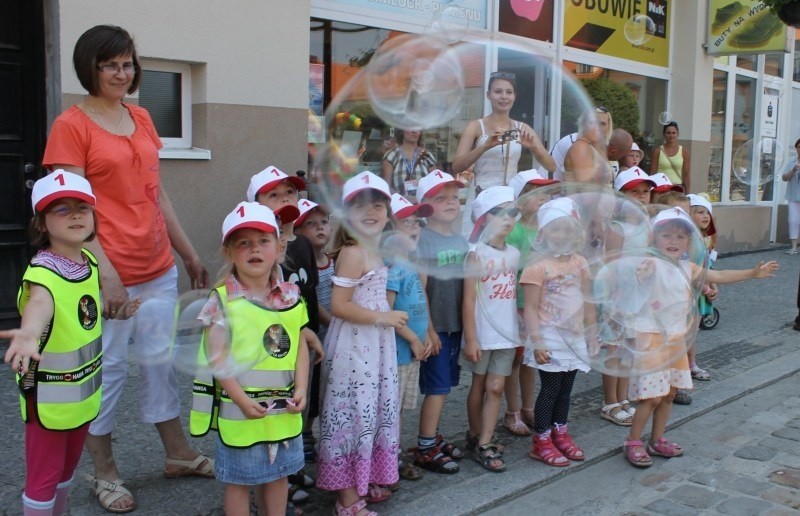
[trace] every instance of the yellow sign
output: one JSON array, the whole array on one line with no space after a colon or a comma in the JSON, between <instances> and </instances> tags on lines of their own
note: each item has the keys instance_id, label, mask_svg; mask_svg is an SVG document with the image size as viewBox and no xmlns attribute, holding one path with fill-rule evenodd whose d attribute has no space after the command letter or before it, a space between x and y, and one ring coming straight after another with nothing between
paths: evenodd
<instances>
[{"instance_id":1,"label":"yellow sign","mask_svg":"<svg viewBox=\"0 0 800 516\"><path fill-rule=\"evenodd\" d=\"M764 3L758 0L709 0L707 53L712 55L729 54L755 54L768 52L789 51L787 41L787 26L780 21L769 9Z\"/></svg>"},{"instance_id":2,"label":"yellow sign","mask_svg":"<svg viewBox=\"0 0 800 516\"><path fill-rule=\"evenodd\" d=\"M664 67L669 66L669 38L670 30L669 21L668 0L567 0L566 5L564 28L564 45L601 54Z\"/></svg>"}]
</instances>

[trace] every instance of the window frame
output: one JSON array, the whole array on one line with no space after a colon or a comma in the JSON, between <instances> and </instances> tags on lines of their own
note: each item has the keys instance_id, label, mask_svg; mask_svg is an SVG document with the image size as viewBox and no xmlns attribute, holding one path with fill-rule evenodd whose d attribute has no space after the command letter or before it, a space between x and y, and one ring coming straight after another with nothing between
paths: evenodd
<instances>
[{"instance_id":1,"label":"window frame","mask_svg":"<svg viewBox=\"0 0 800 516\"><path fill-rule=\"evenodd\" d=\"M181 120L182 134L180 138L173 138L160 136L163 147L162 151L183 150L187 150L192 149L192 71L191 66L187 63L168 61L159 61L142 59L140 63L144 74L147 70L161 72L176 73L181 75Z\"/></svg>"}]
</instances>

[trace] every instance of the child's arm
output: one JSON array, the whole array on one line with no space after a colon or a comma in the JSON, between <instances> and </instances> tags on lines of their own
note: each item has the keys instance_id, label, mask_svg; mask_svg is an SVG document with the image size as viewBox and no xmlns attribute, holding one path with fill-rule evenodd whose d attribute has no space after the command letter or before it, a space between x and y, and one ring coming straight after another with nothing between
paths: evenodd
<instances>
[{"instance_id":1,"label":"child's arm","mask_svg":"<svg viewBox=\"0 0 800 516\"><path fill-rule=\"evenodd\" d=\"M524 298L525 302L524 311L525 326L528 333L528 340L532 343L534 355L537 364L546 364L550 362L549 354L541 338L538 314L539 304L542 286L529 283L524 283Z\"/></svg>"},{"instance_id":2,"label":"child's arm","mask_svg":"<svg viewBox=\"0 0 800 516\"><path fill-rule=\"evenodd\" d=\"M739 282L751 279L761 279L775 276L774 273L778 268L778 263L775 261L766 262L761 261L751 269L729 270L718 270L710 269L706 270L706 280L711 283L727 284Z\"/></svg>"},{"instance_id":3,"label":"child's arm","mask_svg":"<svg viewBox=\"0 0 800 516\"><path fill-rule=\"evenodd\" d=\"M288 403L287 412L294 413L299 413L304 410L307 400L307 395L309 371L310 366L308 346L303 343L304 337L301 331L295 368L293 401L294 405Z\"/></svg>"},{"instance_id":4,"label":"child's arm","mask_svg":"<svg viewBox=\"0 0 800 516\"><path fill-rule=\"evenodd\" d=\"M324 351L321 343L317 335L309 327L304 327L301 331L302 343L304 347L312 349L315 353L315 364L320 363L324 358ZM308 349L306 349L306 353L308 354Z\"/></svg>"},{"instance_id":5,"label":"child's arm","mask_svg":"<svg viewBox=\"0 0 800 516\"><path fill-rule=\"evenodd\" d=\"M12 369L23 375L27 373L31 360L40 360L41 356L39 352L40 338L47 324L52 320L54 313L54 301L49 291L41 285L29 284L30 292L30 297L23 311L20 328L0 332L0 338L8 338L12 340L5 356L5 362L10 364Z\"/></svg>"},{"instance_id":6,"label":"child's arm","mask_svg":"<svg viewBox=\"0 0 800 516\"><path fill-rule=\"evenodd\" d=\"M411 350L415 360L419 361L424 360L430 355L430 349L421 342L416 334L408 326L403 326L403 327L395 329L395 333L409 342ZM394 309L395 302L397 293L392 290L387 290L387 299L390 309Z\"/></svg>"},{"instance_id":7,"label":"child's arm","mask_svg":"<svg viewBox=\"0 0 800 516\"><path fill-rule=\"evenodd\" d=\"M465 262L465 267L466 275L464 281L462 304L462 318L464 341L464 352L466 359L472 362L478 362L481 358L481 352L479 344L477 340L477 334L475 316L477 299L476 292L476 285L477 277L472 273L479 269L480 261L475 252L468 252Z\"/></svg>"},{"instance_id":8,"label":"child's arm","mask_svg":"<svg viewBox=\"0 0 800 516\"><path fill-rule=\"evenodd\" d=\"M433 324L430 307L430 303L427 294L427 275L420 273L419 276L423 287L423 291L425 291L426 303L428 307L428 317L429 319L425 347L430 349L429 355L438 355L441 349L441 342Z\"/></svg>"},{"instance_id":9,"label":"child's arm","mask_svg":"<svg viewBox=\"0 0 800 516\"><path fill-rule=\"evenodd\" d=\"M245 416L251 419L261 418L265 416L267 411L265 407L260 406L256 401L248 397L239 384L235 377L228 377L222 378L218 377L217 380L222 388L226 391L231 400L238 406ZM227 357L229 351L226 343L229 338L227 330L221 325L216 323L211 323L206 330L206 336L209 349L208 357L213 369L221 370L225 368Z\"/></svg>"},{"instance_id":10,"label":"child's arm","mask_svg":"<svg viewBox=\"0 0 800 516\"><path fill-rule=\"evenodd\" d=\"M409 316L404 312L394 310L387 312L374 311L360 306L352 301L354 287L339 286L334 282L332 297L332 307L334 316L356 325L371 325L396 328L406 325ZM336 262L337 276L354 280L361 277L366 266L364 254L359 246L350 246L342 249Z\"/></svg>"}]
</instances>

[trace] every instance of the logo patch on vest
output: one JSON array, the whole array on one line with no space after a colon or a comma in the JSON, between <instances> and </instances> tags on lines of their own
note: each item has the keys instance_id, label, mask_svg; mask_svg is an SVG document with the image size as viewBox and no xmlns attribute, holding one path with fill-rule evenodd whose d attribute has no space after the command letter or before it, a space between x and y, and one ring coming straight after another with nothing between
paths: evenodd
<instances>
[{"instance_id":1,"label":"logo patch on vest","mask_svg":"<svg viewBox=\"0 0 800 516\"><path fill-rule=\"evenodd\" d=\"M264 335L263 341L265 350L271 357L280 359L286 356L289 352L291 345L289 336L284 328L281 324L274 324L269 327Z\"/></svg>"},{"instance_id":2,"label":"logo patch on vest","mask_svg":"<svg viewBox=\"0 0 800 516\"><path fill-rule=\"evenodd\" d=\"M97 302L89 295L84 295L79 299L78 314L78 319L83 329L88 330L93 329L97 322L98 318Z\"/></svg>"}]
</instances>

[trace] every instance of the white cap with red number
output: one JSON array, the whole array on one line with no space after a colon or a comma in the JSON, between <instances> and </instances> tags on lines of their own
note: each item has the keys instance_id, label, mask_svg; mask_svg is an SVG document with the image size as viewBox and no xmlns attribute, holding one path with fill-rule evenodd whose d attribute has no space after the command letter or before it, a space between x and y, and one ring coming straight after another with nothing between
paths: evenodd
<instances>
[{"instance_id":1,"label":"white cap with red number","mask_svg":"<svg viewBox=\"0 0 800 516\"><path fill-rule=\"evenodd\" d=\"M642 183L647 182L651 188L655 186L655 183L647 173L638 166L635 166L620 172L614 180L614 188L618 191L631 189Z\"/></svg>"},{"instance_id":2,"label":"white cap with red number","mask_svg":"<svg viewBox=\"0 0 800 516\"><path fill-rule=\"evenodd\" d=\"M251 177L246 196L249 202L255 202L259 194L267 192L282 182L287 180L298 190L305 190L306 186L305 182L302 178L295 176L289 176L274 166L268 166L268 167Z\"/></svg>"},{"instance_id":3,"label":"white cap with red number","mask_svg":"<svg viewBox=\"0 0 800 516\"><path fill-rule=\"evenodd\" d=\"M515 175L509 182L509 186L513 188L515 198L519 197L522 191L527 184L533 184L539 186L549 185L561 182L557 180L552 180L545 177L541 176L537 170L533 169L530 170L522 171Z\"/></svg>"},{"instance_id":4,"label":"white cap with red number","mask_svg":"<svg viewBox=\"0 0 800 516\"><path fill-rule=\"evenodd\" d=\"M694 223L688 214L681 208L676 206L665 209L660 212L653 218L652 223L653 227L654 227L664 222L674 220L679 221L686 225L690 229L695 227Z\"/></svg>"},{"instance_id":5,"label":"white cap with red number","mask_svg":"<svg viewBox=\"0 0 800 516\"><path fill-rule=\"evenodd\" d=\"M223 243L234 231L247 228L254 229L267 233L274 233L279 236L279 226L272 210L261 204L254 202L240 202L234 210L226 216L222 225Z\"/></svg>"},{"instance_id":6,"label":"white cap with red number","mask_svg":"<svg viewBox=\"0 0 800 516\"><path fill-rule=\"evenodd\" d=\"M345 182L343 189L343 202L347 203L355 197L360 192L368 189L372 189L381 193L390 199L391 193L388 183L384 179L369 171L363 171Z\"/></svg>"},{"instance_id":7,"label":"white cap with red number","mask_svg":"<svg viewBox=\"0 0 800 516\"><path fill-rule=\"evenodd\" d=\"M458 188L462 188L465 186L463 182L457 180L451 175L438 169L435 169L420 179L418 183L416 197L422 201L426 196L435 196L442 188L448 184L455 184Z\"/></svg>"},{"instance_id":8,"label":"white cap with red number","mask_svg":"<svg viewBox=\"0 0 800 516\"><path fill-rule=\"evenodd\" d=\"M96 203L96 198L93 193L90 183L82 176L58 168L57 170L36 181L32 190L32 201L34 212L41 212L55 200L63 198L74 198L88 203L94 206Z\"/></svg>"},{"instance_id":9,"label":"white cap with red number","mask_svg":"<svg viewBox=\"0 0 800 516\"><path fill-rule=\"evenodd\" d=\"M657 173L649 177L654 183L655 185L653 189L656 193L661 193L669 191L676 191L683 192L684 190L681 185L674 185L667 175L664 173Z\"/></svg>"},{"instance_id":10,"label":"white cap with red number","mask_svg":"<svg viewBox=\"0 0 800 516\"><path fill-rule=\"evenodd\" d=\"M407 198L395 192L391 197L391 210L393 215L398 219L403 219L415 214L421 217L429 217L433 212L433 206L423 203L412 204Z\"/></svg>"}]
</instances>

